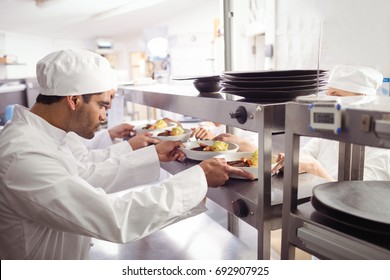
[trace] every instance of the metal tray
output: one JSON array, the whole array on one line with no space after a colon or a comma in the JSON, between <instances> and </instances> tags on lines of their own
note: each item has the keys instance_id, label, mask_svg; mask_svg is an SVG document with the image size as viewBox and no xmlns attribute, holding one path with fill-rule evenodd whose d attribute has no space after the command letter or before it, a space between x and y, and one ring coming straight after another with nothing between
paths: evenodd
<instances>
[{"instance_id":1,"label":"metal tray","mask_svg":"<svg viewBox=\"0 0 390 280\"><path fill-rule=\"evenodd\" d=\"M330 218L356 228L371 232L390 235L390 182L384 181L347 181L343 182L327 183L315 187L313 190L312 205L316 210Z\"/></svg>"}]
</instances>

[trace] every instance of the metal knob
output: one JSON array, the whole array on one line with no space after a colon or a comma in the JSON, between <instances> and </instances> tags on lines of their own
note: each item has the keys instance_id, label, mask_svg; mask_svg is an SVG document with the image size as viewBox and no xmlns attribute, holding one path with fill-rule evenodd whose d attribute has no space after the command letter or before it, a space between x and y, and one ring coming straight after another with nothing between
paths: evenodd
<instances>
[{"instance_id":1,"label":"metal knob","mask_svg":"<svg viewBox=\"0 0 390 280\"><path fill-rule=\"evenodd\" d=\"M245 108L246 107L241 106L240 105L234 113L232 111L230 114L231 118L236 118L239 123L242 124L246 122L247 118L247 112Z\"/></svg>"},{"instance_id":2,"label":"metal knob","mask_svg":"<svg viewBox=\"0 0 390 280\"><path fill-rule=\"evenodd\" d=\"M246 203L243 199L238 199L232 202L233 212L236 216L241 217L246 217L249 213L249 209Z\"/></svg>"}]
</instances>

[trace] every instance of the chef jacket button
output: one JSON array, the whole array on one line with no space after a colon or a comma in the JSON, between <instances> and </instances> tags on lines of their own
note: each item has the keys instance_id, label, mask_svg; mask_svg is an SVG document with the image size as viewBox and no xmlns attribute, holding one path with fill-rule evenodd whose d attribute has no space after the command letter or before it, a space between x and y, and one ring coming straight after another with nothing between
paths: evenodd
<instances>
[{"instance_id":1,"label":"chef jacket button","mask_svg":"<svg viewBox=\"0 0 390 280\"><path fill-rule=\"evenodd\" d=\"M95 243L91 242L89 244L91 247L95 245L93 244Z\"/></svg>"}]
</instances>

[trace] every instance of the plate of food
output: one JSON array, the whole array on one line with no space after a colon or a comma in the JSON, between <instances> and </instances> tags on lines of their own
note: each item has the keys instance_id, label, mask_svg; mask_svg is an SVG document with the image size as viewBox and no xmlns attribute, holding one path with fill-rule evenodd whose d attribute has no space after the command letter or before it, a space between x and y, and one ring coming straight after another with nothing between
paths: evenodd
<instances>
[{"instance_id":1,"label":"plate of food","mask_svg":"<svg viewBox=\"0 0 390 280\"><path fill-rule=\"evenodd\" d=\"M160 130L155 131L157 130L151 132L154 138L164 141L176 141L187 142L190 138L192 131L191 129L185 129L180 126L177 126L170 129L166 129L162 131Z\"/></svg>"},{"instance_id":2,"label":"plate of food","mask_svg":"<svg viewBox=\"0 0 390 280\"><path fill-rule=\"evenodd\" d=\"M141 125L135 126L134 130L138 133L136 134L141 134L147 132L159 131L161 132L167 129L170 129L176 126L177 124L172 122L172 123L166 121L162 119L161 119L154 122L148 123Z\"/></svg>"},{"instance_id":3,"label":"plate of food","mask_svg":"<svg viewBox=\"0 0 390 280\"><path fill-rule=\"evenodd\" d=\"M239 147L236 144L227 142L210 140L201 140L197 141L191 141L184 144L186 148L181 148L181 149L187 158L200 161L212 158L221 155L232 153L236 153Z\"/></svg>"},{"instance_id":4,"label":"plate of food","mask_svg":"<svg viewBox=\"0 0 390 280\"><path fill-rule=\"evenodd\" d=\"M218 156L218 157L222 157L226 159L228 165L236 167L248 172L254 175L257 180L258 178L258 150L254 151L256 152L241 152L226 154ZM277 165L277 156L273 155L271 159L272 165L271 164L271 169ZM231 178L242 179L247 179L245 178L237 175L231 174L230 176Z\"/></svg>"}]
</instances>

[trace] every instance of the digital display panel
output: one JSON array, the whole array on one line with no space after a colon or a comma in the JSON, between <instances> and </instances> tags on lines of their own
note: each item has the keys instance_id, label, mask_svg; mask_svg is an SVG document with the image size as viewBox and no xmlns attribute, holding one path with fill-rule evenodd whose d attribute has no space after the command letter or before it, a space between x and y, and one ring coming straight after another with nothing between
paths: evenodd
<instances>
[{"instance_id":1,"label":"digital display panel","mask_svg":"<svg viewBox=\"0 0 390 280\"><path fill-rule=\"evenodd\" d=\"M333 124L334 122L334 114L332 113L314 113L313 118L314 116L314 122L316 123L329 124Z\"/></svg>"}]
</instances>

